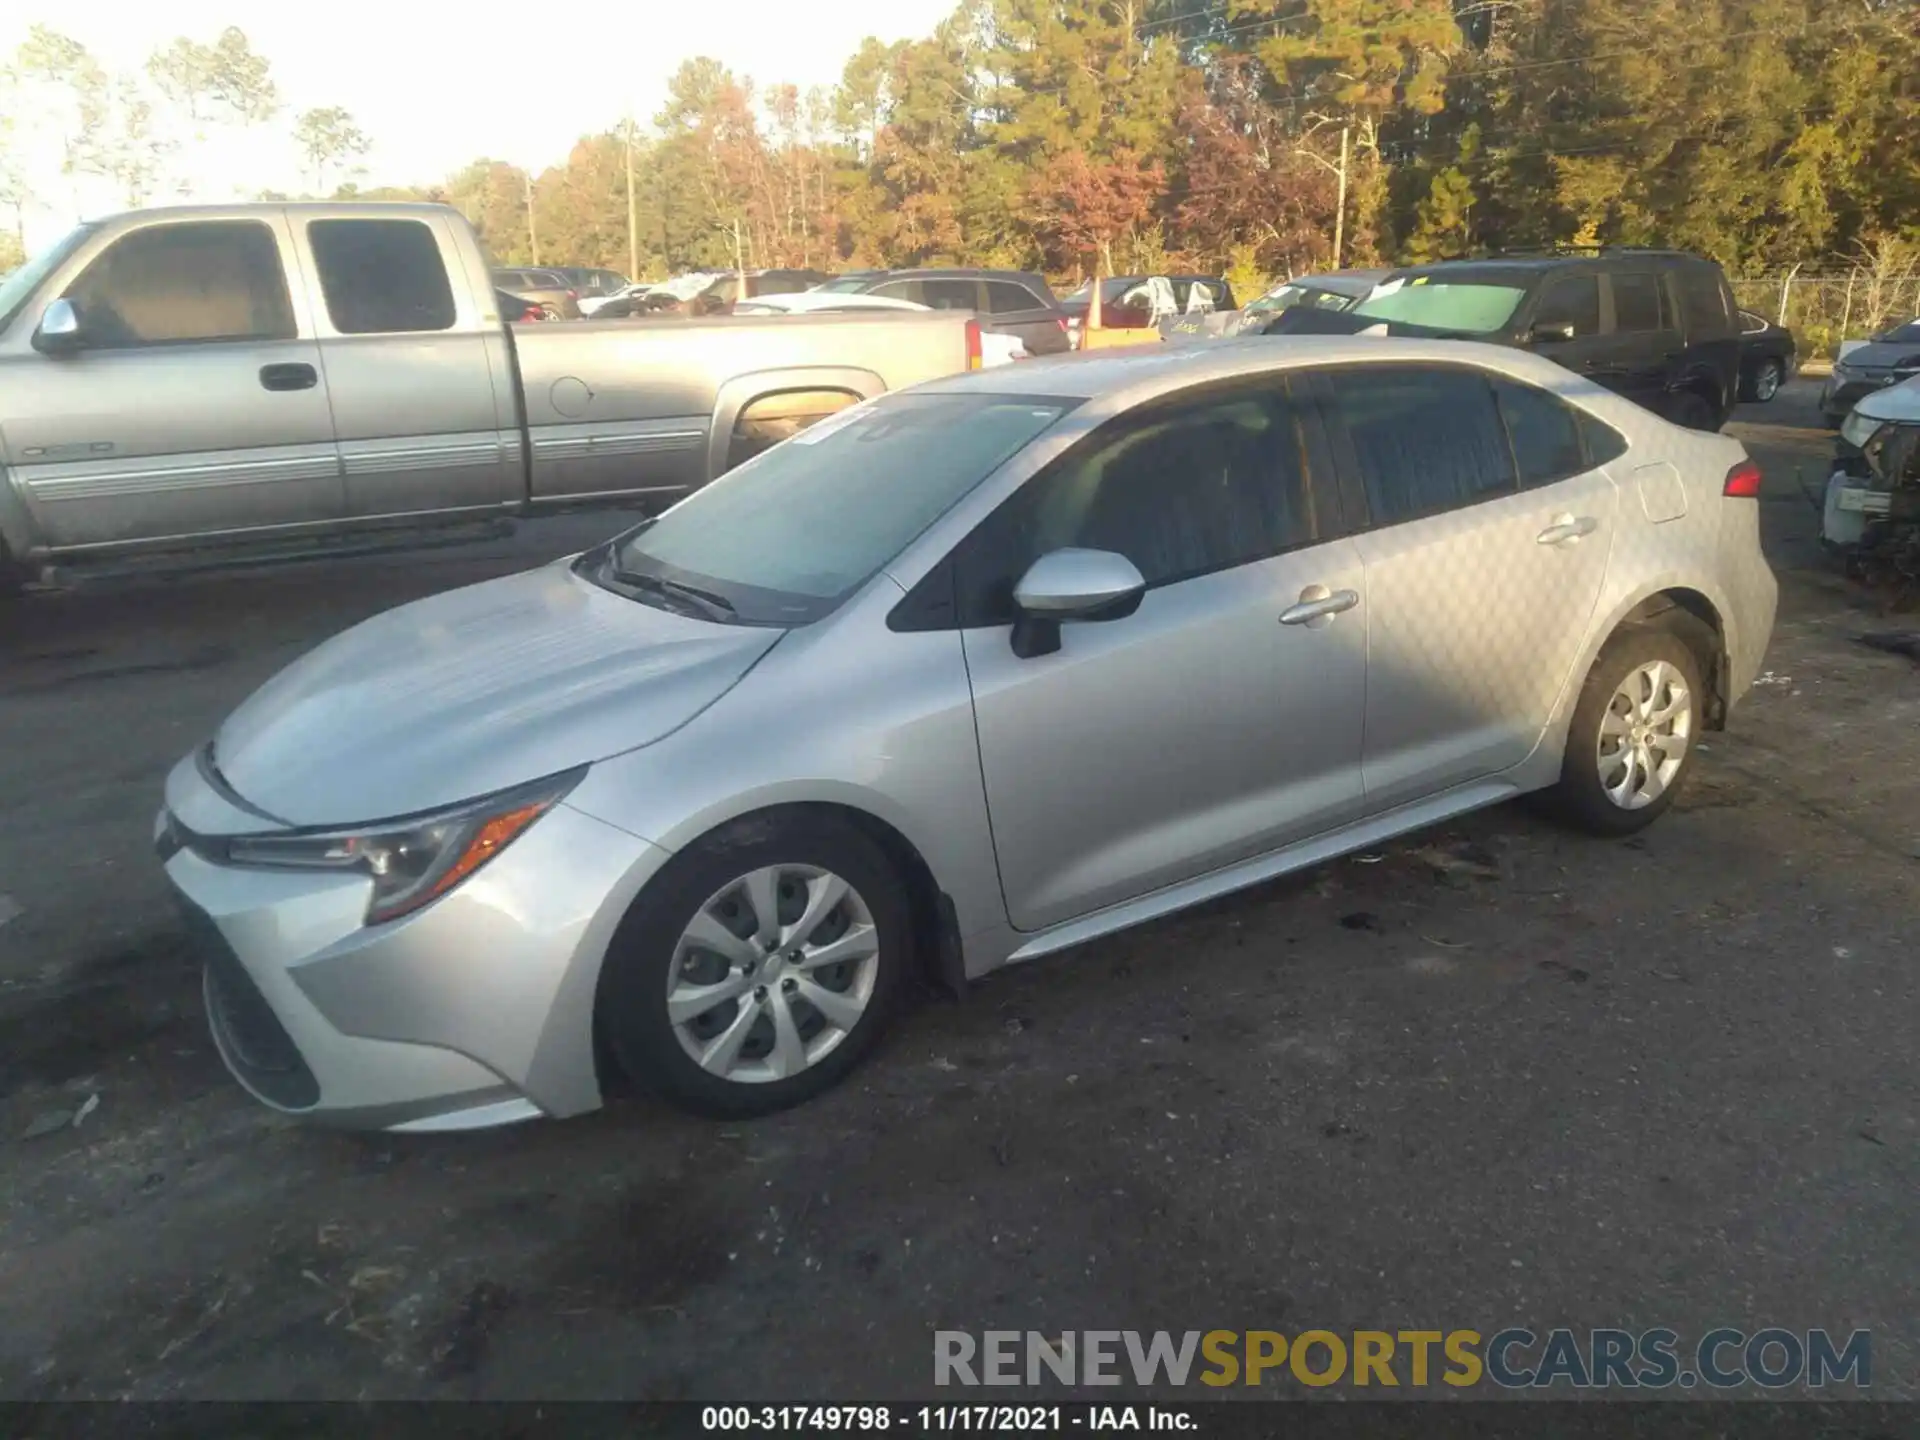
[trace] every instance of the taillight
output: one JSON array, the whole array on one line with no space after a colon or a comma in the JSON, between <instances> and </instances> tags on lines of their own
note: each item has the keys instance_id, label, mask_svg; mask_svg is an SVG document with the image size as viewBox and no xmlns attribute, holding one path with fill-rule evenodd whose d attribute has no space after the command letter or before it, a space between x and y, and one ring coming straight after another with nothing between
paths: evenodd
<instances>
[{"instance_id":1,"label":"taillight","mask_svg":"<svg viewBox=\"0 0 1920 1440\"><path fill-rule=\"evenodd\" d=\"M1068 319L1064 315L1057 318L1057 323L1063 334L1069 333L1070 328Z\"/></svg>"},{"instance_id":2,"label":"taillight","mask_svg":"<svg viewBox=\"0 0 1920 1440\"><path fill-rule=\"evenodd\" d=\"M570 289L566 292L569 298L577 302L578 298L578 291Z\"/></svg>"},{"instance_id":3,"label":"taillight","mask_svg":"<svg viewBox=\"0 0 1920 1440\"><path fill-rule=\"evenodd\" d=\"M981 327L978 321L970 319L965 324L965 334L967 370L980 370L983 365L983 344Z\"/></svg>"},{"instance_id":4,"label":"taillight","mask_svg":"<svg viewBox=\"0 0 1920 1440\"><path fill-rule=\"evenodd\" d=\"M1723 490L1724 496L1739 498L1759 498L1763 477L1762 469L1754 460L1746 459L1734 466L1727 474Z\"/></svg>"}]
</instances>

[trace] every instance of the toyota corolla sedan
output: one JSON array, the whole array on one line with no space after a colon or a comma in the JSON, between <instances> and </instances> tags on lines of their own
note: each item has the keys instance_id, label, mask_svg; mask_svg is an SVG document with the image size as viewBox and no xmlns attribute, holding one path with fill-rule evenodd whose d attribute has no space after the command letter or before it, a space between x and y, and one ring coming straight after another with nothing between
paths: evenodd
<instances>
[{"instance_id":1,"label":"toyota corolla sedan","mask_svg":"<svg viewBox=\"0 0 1920 1440\"><path fill-rule=\"evenodd\" d=\"M1722 728L1762 662L1777 595L1757 538L1759 472L1736 441L1679 428L1545 360L1502 347L1345 337L1302 337L1014 366L941 380L844 410L591 552L383 613L320 646L263 686L169 775L155 841L206 951L206 1000L219 1050L238 1080L269 1106L337 1123L404 1130L456 1129L592 1110L619 1075L709 1115L750 1115L794 1104L835 1083L870 1053L911 973L965 982L1527 791L1546 791L1569 819L1604 836L1639 830L1673 803L1703 731Z\"/></svg>"}]
</instances>

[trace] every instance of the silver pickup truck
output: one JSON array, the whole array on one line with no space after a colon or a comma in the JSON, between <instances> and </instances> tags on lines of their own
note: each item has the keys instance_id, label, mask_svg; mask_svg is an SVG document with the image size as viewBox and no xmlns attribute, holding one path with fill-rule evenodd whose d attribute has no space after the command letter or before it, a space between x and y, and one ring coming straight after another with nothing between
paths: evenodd
<instances>
[{"instance_id":1,"label":"silver pickup truck","mask_svg":"<svg viewBox=\"0 0 1920 1440\"><path fill-rule=\"evenodd\" d=\"M224 549L274 558L361 530L527 514L565 505L669 503L764 446L862 398L981 363L978 325L963 314L874 312L826 316L503 324L483 246L458 211L428 204L246 204L136 212L83 226L0 283L0 589L41 569Z\"/></svg>"}]
</instances>

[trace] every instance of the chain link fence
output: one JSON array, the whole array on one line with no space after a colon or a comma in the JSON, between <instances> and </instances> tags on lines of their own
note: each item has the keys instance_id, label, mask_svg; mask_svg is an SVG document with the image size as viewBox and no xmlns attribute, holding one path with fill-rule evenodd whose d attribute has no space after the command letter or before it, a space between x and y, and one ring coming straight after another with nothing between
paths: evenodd
<instances>
[{"instance_id":1,"label":"chain link fence","mask_svg":"<svg viewBox=\"0 0 1920 1440\"><path fill-rule=\"evenodd\" d=\"M1809 274L1798 271L1729 279L1740 308L1790 327L1796 334L1803 359L1831 360L1841 340L1862 340L1920 315L1920 260L1893 265L1858 267L1850 273Z\"/></svg>"}]
</instances>

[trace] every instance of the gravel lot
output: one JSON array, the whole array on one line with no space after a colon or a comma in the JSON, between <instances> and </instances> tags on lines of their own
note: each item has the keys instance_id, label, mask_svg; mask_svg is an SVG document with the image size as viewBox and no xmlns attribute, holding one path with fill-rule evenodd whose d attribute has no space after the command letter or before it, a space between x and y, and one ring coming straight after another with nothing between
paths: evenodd
<instances>
[{"instance_id":1,"label":"gravel lot","mask_svg":"<svg viewBox=\"0 0 1920 1440\"><path fill-rule=\"evenodd\" d=\"M1768 468L1765 521L1783 604L1763 683L1710 745L1678 810L1645 836L1619 844L1567 836L1513 806L987 981L964 1003L921 1001L853 1084L772 1121L722 1128L629 1099L585 1120L442 1138L317 1133L265 1113L228 1081L204 1034L196 978L146 842L163 772L253 686L321 637L393 603L573 550L615 527L605 516L552 520L490 545L32 598L0 616L0 1397L910 1397L931 1392L932 1328L1502 1328L1874 1328L1874 1394L1919 1399L1920 1073L1912 1038L1920 1006L1920 677L1913 663L1854 644L1860 630L1916 624L1866 612L1822 566L1795 470L1815 485L1830 447L1803 383L1733 427ZM82 1122L27 1137L98 1098Z\"/></svg>"}]
</instances>

